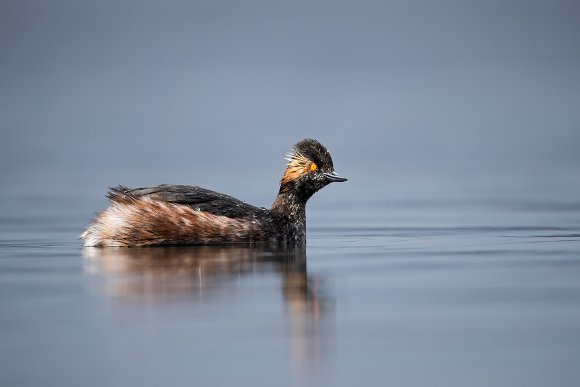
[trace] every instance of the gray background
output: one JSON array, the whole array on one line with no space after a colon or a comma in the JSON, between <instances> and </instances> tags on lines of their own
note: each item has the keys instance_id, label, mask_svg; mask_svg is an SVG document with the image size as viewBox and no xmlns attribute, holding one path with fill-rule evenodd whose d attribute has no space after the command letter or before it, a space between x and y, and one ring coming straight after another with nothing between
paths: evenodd
<instances>
[{"instance_id":1,"label":"gray background","mask_svg":"<svg viewBox=\"0 0 580 387\"><path fill-rule=\"evenodd\" d=\"M0 0L0 386L158 386L162 385L341 386L580 386L580 267L578 258L580 230L580 1L543 1L176 1ZM266 207L273 201L289 147L303 137L316 137L333 152L336 170L351 180L322 189L309 204L307 266L293 275L278 264L255 260L260 249L190 249L182 260L168 253L153 266L140 249L87 252L76 239L95 211L106 207L105 188L117 184L135 186L174 183L202 185ZM217 263L218 269L202 273L201 267Z\"/></svg>"},{"instance_id":2,"label":"gray background","mask_svg":"<svg viewBox=\"0 0 580 387\"><path fill-rule=\"evenodd\" d=\"M329 198L361 200L366 196L424 196L555 195L573 180L578 182L580 163L580 2L574 1L178 1L2 1L0 7L0 169L5 194L36 192L78 194L103 199L105 187L118 184L133 186L172 183L202 185L267 206L273 198L284 163L282 157L292 144L304 137L316 137L332 151L337 171L351 178L351 183L321 194Z\"/></svg>"}]
</instances>

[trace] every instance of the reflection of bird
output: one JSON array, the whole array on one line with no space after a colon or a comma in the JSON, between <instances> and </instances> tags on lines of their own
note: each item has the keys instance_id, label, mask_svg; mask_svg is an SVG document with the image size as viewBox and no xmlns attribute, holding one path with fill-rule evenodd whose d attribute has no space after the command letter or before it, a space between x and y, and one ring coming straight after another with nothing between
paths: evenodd
<instances>
[{"instance_id":1,"label":"reflection of bird","mask_svg":"<svg viewBox=\"0 0 580 387\"><path fill-rule=\"evenodd\" d=\"M306 238L305 215L306 202L317 191L332 182L339 182L347 180L335 174L331 155L317 140L305 139L296 144L288 157L289 162L280 182L280 189L271 209L258 208L226 195L198 187L178 185L164 185L148 188L129 189L121 186L111 189L108 194L112 205L106 210L101 212L81 236L87 246L133 246L243 243L266 242L304 243Z\"/></svg>"},{"instance_id":2,"label":"reflection of bird","mask_svg":"<svg viewBox=\"0 0 580 387\"><path fill-rule=\"evenodd\" d=\"M119 299L134 299L163 300L169 297L188 296L192 294L211 293L220 289L227 289L233 278L259 273L278 273L282 280L282 290L289 307L299 314L318 314L320 307L318 287L318 280L307 275L305 246L293 248L228 246L183 246L179 247L126 249L110 248L87 248L83 250L89 272L105 275L108 280L106 286L108 292Z\"/></svg>"},{"instance_id":3,"label":"reflection of bird","mask_svg":"<svg viewBox=\"0 0 580 387\"><path fill-rule=\"evenodd\" d=\"M279 282L270 280L279 278L285 319L290 342L291 353L297 367L304 370L319 364L324 325L333 309L332 299L325 290L323 278L307 274L306 249L304 245L295 247L259 246L186 246L158 248L154 247L129 249L121 248L97 248L89 247L83 249L87 272L97 274L105 280L98 282L118 306L143 304L153 306L176 302L205 302L223 306L225 299L233 305L240 301L232 297L232 291L241 292L247 287L231 286L246 277L252 281L263 279L259 288L264 290L265 302L271 302L272 283L277 287ZM263 317L255 316L256 320L263 321Z\"/></svg>"}]
</instances>

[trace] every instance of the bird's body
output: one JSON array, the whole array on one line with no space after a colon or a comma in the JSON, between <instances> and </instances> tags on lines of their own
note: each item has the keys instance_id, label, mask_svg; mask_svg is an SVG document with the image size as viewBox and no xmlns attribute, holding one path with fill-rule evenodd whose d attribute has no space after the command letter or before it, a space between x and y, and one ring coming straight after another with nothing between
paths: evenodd
<instances>
[{"instance_id":1,"label":"bird's body","mask_svg":"<svg viewBox=\"0 0 580 387\"><path fill-rule=\"evenodd\" d=\"M271 242L293 244L306 243L306 219L305 208L307 200L318 190L333 181L346 181L334 173L331 157L327 150L315 140L304 140L295 145L293 152L289 156L289 163L281 180L279 193L270 209L255 207L232 197L199 187L180 185L160 185L155 187L131 189L120 186L110 189L108 194L111 204L109 208L99 214L81 236L86 246L150 246L159 245L255 243Z\"/></svg>"}]
</instances>

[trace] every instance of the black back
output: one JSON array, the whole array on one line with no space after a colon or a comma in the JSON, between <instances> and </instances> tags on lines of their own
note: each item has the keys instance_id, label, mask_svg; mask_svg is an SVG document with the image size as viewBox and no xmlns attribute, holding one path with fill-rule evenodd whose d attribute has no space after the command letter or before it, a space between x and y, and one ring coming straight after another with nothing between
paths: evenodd
<instances>
[{"instance_id":1,"label":"black back","mask_svg":"<svg viewBox=\"0 0 580 387\"><path fill-rule=\"evenodd\" d=\"M151 199L165 202L186 205L200 211L205 211L217 215L227 216L233 218L262 215L268 210L253 206L230 196L206 189L195 186L179 185L168 185L164 184L153 187L132 189L122 186L118 186L110 189L107 196L111 201L118 202L125 202L147 197Z\"/></svg>"}]
</instances>

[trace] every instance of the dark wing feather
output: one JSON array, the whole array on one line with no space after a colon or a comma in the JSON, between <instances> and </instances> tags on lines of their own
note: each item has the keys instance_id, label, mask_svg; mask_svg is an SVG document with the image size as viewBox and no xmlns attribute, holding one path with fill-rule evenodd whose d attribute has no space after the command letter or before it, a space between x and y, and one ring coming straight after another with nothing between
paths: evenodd
<instances>
[{"instance_id":1,"label":"dark wing feather","mask_svg":"<svg viewBox=\"0 0 580 387\"><path fill-rule=\"evenodd\" d=\"M107 195L111 201L120 202L126 202L140 198L147 197L152 199L171 203L187 205L193 208L209 212L213 214L226 216L234 218L256 215L265 210L246 203L230 196L206 189L195 186L177 185L160 185L155 187L131 189L123 186L118 186L110 189Z\"/></svg>"}]
</instances>

